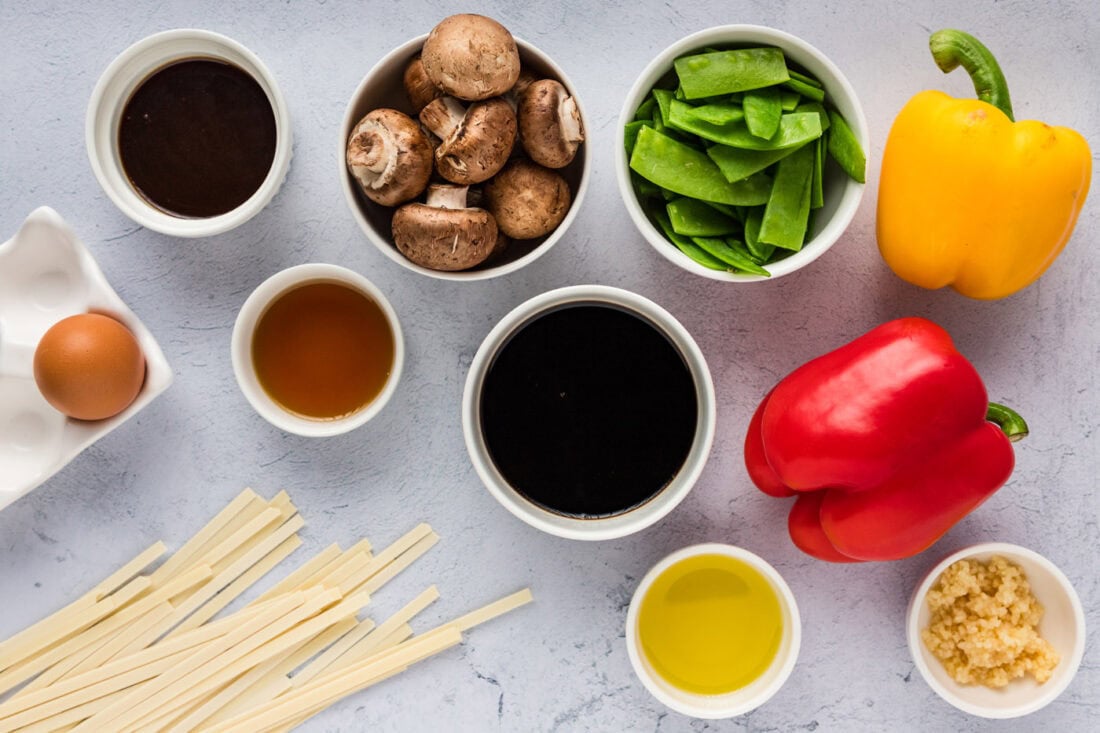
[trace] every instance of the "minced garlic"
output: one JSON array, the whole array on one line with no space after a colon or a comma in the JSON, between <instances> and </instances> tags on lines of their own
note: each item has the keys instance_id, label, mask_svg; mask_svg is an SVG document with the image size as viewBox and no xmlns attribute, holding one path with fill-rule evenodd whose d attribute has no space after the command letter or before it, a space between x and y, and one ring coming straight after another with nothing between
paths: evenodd
<instances>
[{"instance_id":1,"label":"minced garlic","mask_svg":"<svg viewBox=\"0 0 1100 733\"><path fill-rule=\"evenodd\" d=\"M1031 673L1039 684L1048 680L1059 661L1059 654L1039 635L1037 627L1044 611L1041 605L1031 593L1029 584L1021 568L1002 557L993 556L987 564L976 560L961 560L948 567L926 596L931 614L930 625L921 632L926 647L942 662L951 677L961 684L978 684L994 688L1003 687L1013 680Z\"/></svg>"}]
</instances>

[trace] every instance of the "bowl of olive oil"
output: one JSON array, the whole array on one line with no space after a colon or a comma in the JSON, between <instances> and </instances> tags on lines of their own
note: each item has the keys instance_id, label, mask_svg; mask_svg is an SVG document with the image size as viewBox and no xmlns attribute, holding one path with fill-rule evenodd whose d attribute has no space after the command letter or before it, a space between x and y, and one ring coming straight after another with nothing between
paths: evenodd
<instances>
[{"instance_id":1,"label":"bowl of olive oil","mask_svg":"<svg viewBox=\"0 0 1100 733\"><path fill-rule=\"evenodd\" d=\"M687 547L668 556L649 571L635 591L627 616L626 635L629 656L635 672L649 692L669 708L692 717L715 719L739 716L761 706L779 690L793 670L801 640L800 617L795 599L785 581L771 565L751 552L729 545L713 543Z\"/></svg>"}]
</instances>

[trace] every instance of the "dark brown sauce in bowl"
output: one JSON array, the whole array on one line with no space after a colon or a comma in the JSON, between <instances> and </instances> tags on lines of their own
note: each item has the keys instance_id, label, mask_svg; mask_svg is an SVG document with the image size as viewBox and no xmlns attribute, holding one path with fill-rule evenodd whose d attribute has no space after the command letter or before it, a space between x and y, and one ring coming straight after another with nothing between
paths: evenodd
<instances>
[{"instance_id":1,"label":"dark brown sauce in bowl","mask_svg":"<svg viewBox=\"0 0 1100 733\"><path fill-rule=\"evenodd\" d=\"M135 190L149 203L171 215L187 218L206 218L228 213L241 205L261 187L271 168L276 152L277 130L273 106L263 88L251 75L233 64L210 58L184 59L156 70L138 86L123 108L118 134L118 146L122 167Z\"/></svg>"},{"instance_id":2,"label":"dark brown sauce in bowl","mask_svg":"<svg viewBox=\"0 0 1100 733\"><path fill-rule=\"evenodd\" d=\"M604 304L580 303L541 314L523 326L503 345L486 372L480 399L481 430L493 464L511 487L535 505L565 517L591 518L618 516L648 502L672 482L682 467L693 445L699 408L693 378L683 358L664 334L645 319L622 309Z\"/></svg>"}]
</instances>

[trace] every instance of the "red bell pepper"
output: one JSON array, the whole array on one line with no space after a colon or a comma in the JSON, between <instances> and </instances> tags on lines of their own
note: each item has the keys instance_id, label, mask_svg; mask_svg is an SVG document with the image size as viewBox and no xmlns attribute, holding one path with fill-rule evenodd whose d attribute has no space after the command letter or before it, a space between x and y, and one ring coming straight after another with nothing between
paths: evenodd
<instances>
[{"instance_id":1,"label":"red bell pepper","mask_svg":"<svg viewBox=\"0 0 1100 733\"><path fill-rule=\"evenodd\" d=\"M988 402L986 391L976 370L955 348L947 332L922 318L905 318L885 323L846 345L805 364L781 381L762 401L750 422L745 447L746 466L754 483L763 492L775 497L798 496L789 516L789 529L793 542L808 555L835 562L900 559L921 552L999 489L1011 475L1015 460L1010 442L1026 436L1027 424L1010 409Z\"/></svg>"}]
</instances>

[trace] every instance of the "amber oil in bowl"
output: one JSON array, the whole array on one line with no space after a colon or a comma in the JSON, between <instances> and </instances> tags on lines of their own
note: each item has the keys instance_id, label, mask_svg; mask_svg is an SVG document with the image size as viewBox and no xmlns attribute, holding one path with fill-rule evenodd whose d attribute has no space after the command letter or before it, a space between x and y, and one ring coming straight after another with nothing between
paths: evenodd
<instances>
[{"instance_id":1,"label":"amber oil in bowl","mask_svg":"<svg viewBox=\"0 0 1100 733\"><path fill-rule=\"evenodd\" d=\"M268 422L286 431L311 438L341 434L362 425L379 413L395 391L404 363L404 341L396 313L382 292L363 276L346 268L331 264L313 263L289 268L269 277L245 300L234 327L231 350L234 373L241 390L252 407Z\"/></svg>"},{"instance_id":2,"label":"amber oil in bowl","mask_svg":"<svg viewBox=\"0 0 1100 733\"><path fill-rule=\"evenodd\" d=\"M377 303L351 287L336 282L315 282L302 285L283 294L270 305L257 322L252 341L252 362L261 385L271 398L291 412L313 419L334 419L350 415L367 405L381 393L391 373L394 359L394 339L385 315Z\"/></svg>"}]
</instances>

